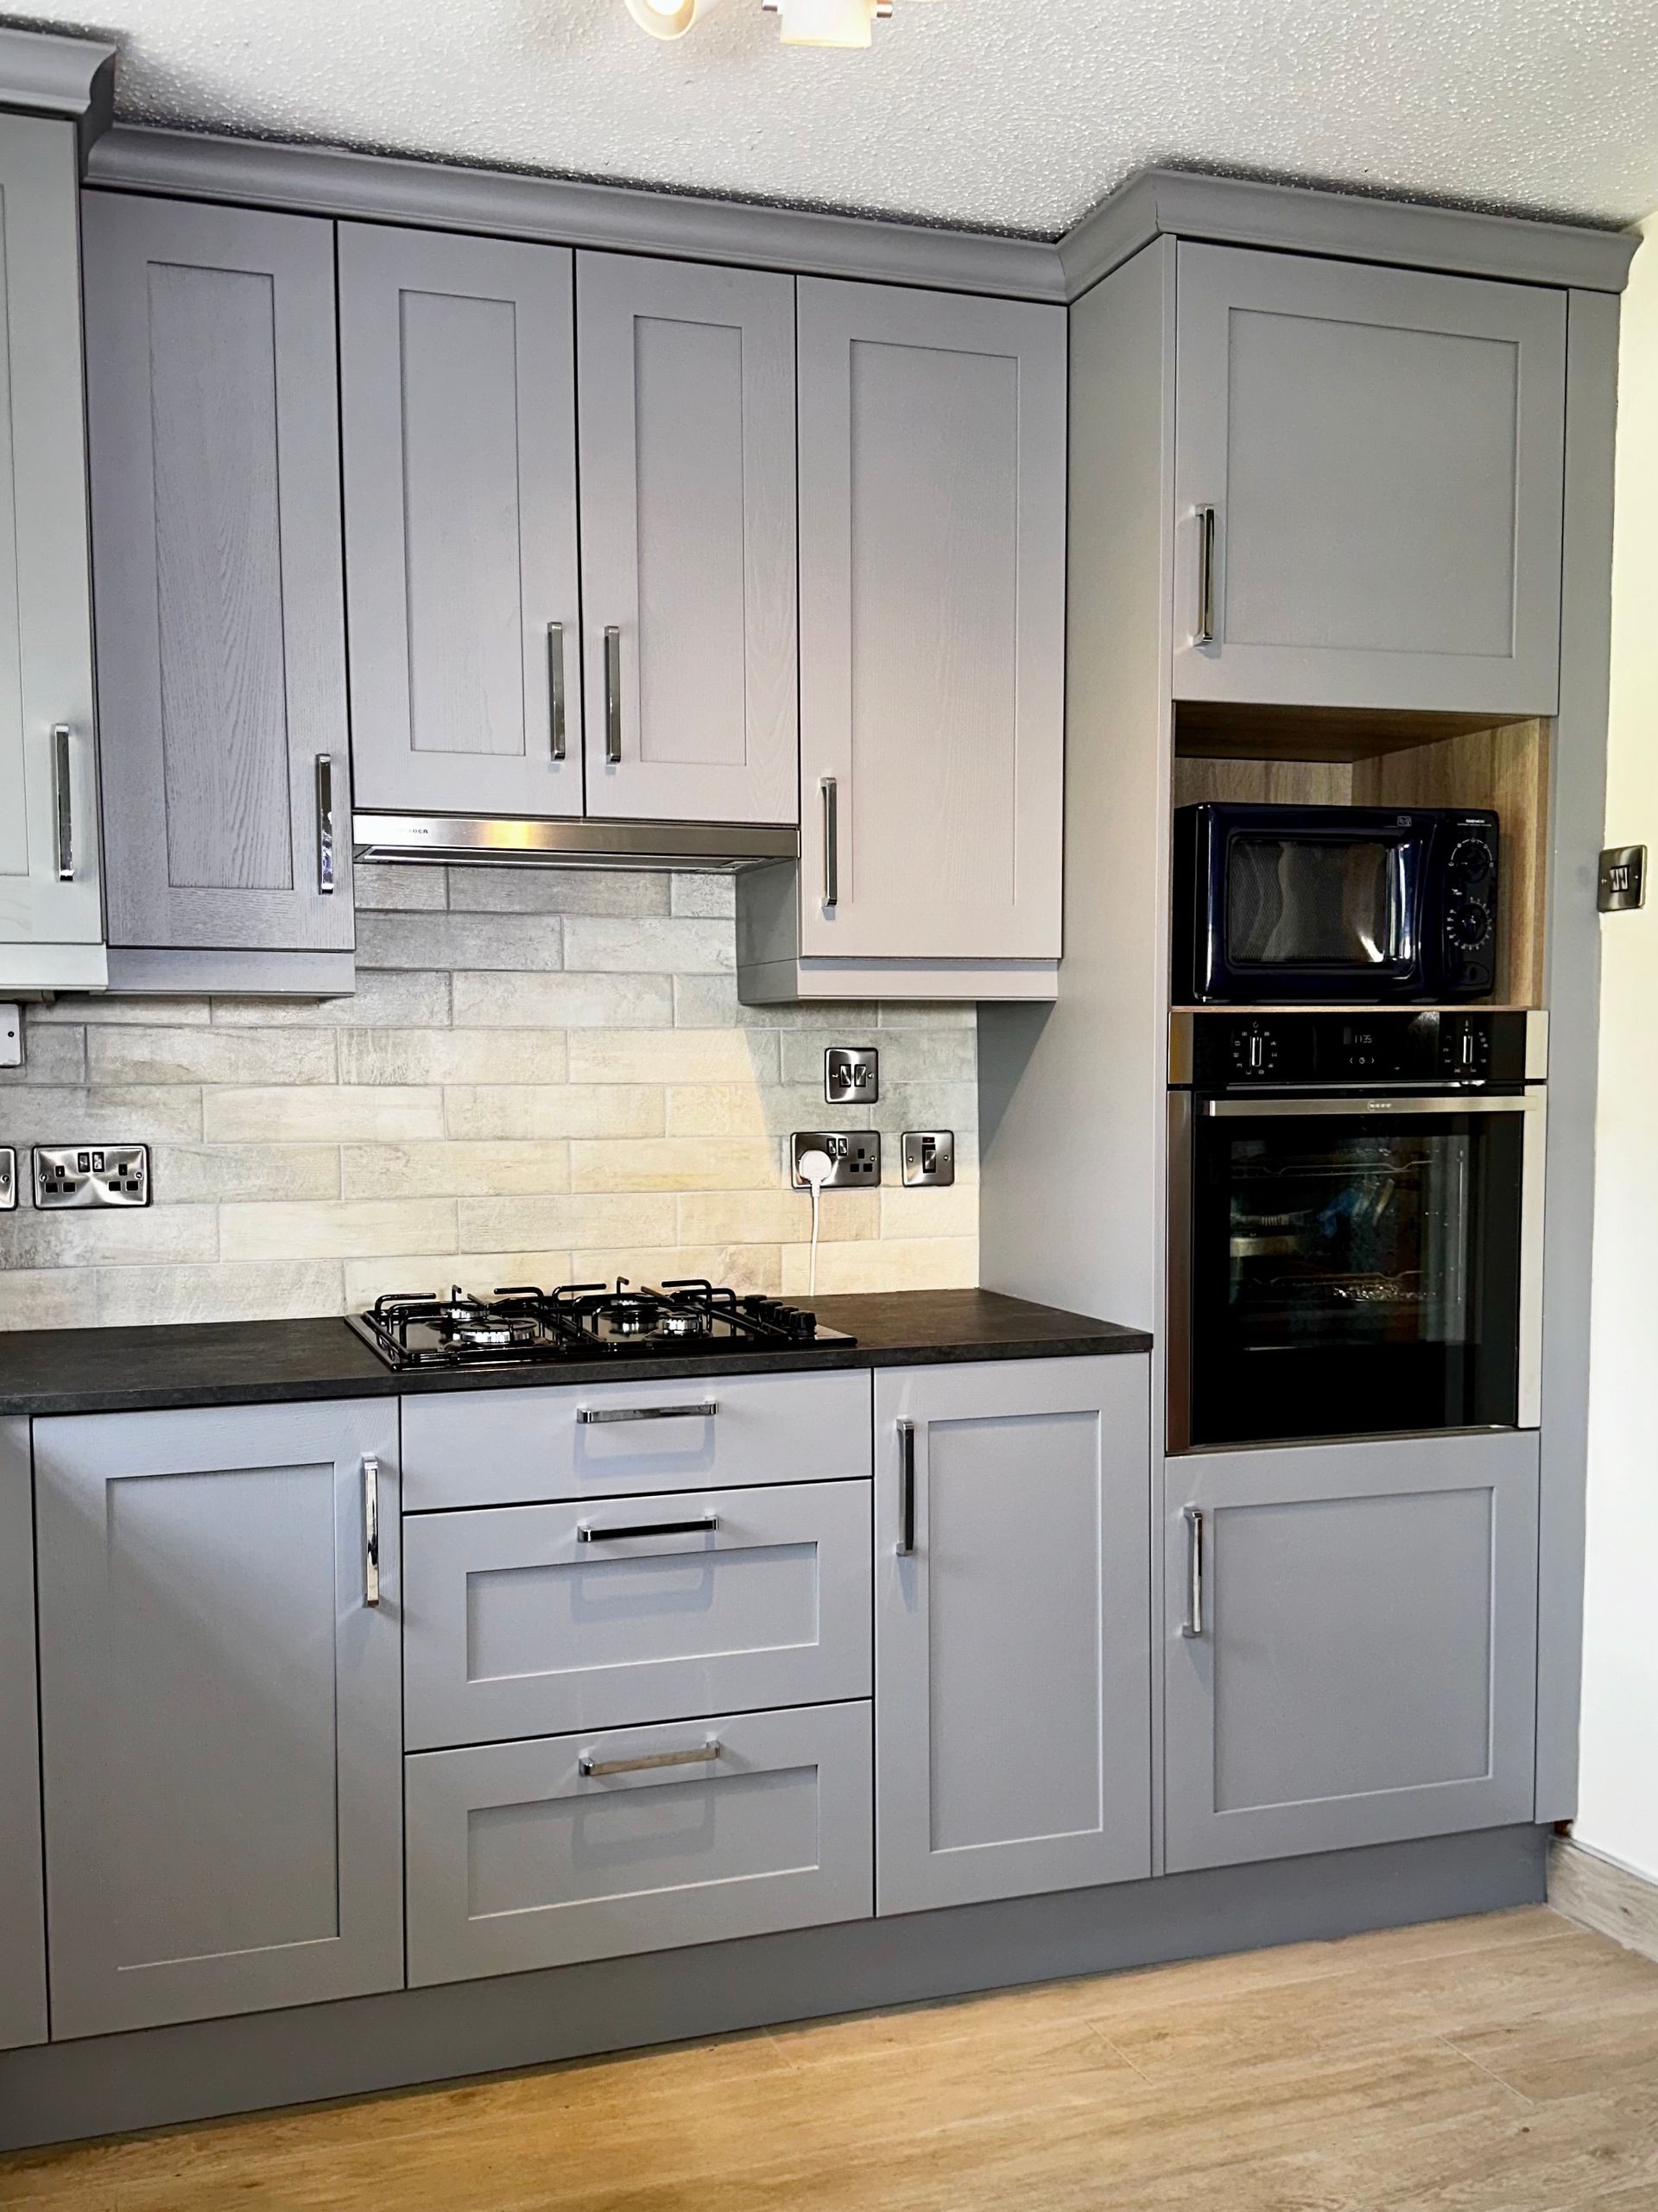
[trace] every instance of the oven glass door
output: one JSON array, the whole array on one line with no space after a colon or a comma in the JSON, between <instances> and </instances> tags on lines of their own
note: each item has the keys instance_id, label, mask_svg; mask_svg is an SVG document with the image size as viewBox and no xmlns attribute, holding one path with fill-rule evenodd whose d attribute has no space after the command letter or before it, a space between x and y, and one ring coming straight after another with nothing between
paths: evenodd
<instances>
[{"instance_id":1,"label":"oven glass door","mask_svg":"<svg viewBox=\"0 0 1658 2212\"><path fill-rule=\"evenodd\" d=\"M1530 1100L1369 1101L1195 1101L1190 1195L1189 1442L1193 1446L1518 1423L1522 1343L1522 1250Z\"/></svg>"}]
</instances>

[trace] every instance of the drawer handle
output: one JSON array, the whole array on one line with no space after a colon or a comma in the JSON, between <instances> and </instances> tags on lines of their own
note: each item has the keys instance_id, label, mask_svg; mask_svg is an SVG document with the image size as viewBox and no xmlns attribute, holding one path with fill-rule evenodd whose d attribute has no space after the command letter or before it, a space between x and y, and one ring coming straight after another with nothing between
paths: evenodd
<instances>
[{"instance_id":1,"label":"drawer handle","mask_svg":"<svg viewBox=\"0 0 1658 2212\"><path fill-rule=\"evenodd\" d=\"M584 1753L579 1757L579 1772L583 1778L600 1778L623 1774L718 1760L722 1755L722 1746L718 1740L712 1740L700 1746L673 1752L666 1752L630 1759L597 1760Z\"/></svg>"},{"instance_id":2,"label":"drawer handle","mask_svg":"<svg viewBox=\"0 0 1658 2212\"><path fill-rule=\"evenodd\" d=\"M699 1518L616 1527L596 1528L587 1524L579 1524L576 1534L579 1543L608 1542L716 1531L718 1524L716 1514Z\"/></svg>"},{"instance_id":3,"label":"drawer handle","mask_svg":"<svg viewBox=\"0 0 1658 2212\"><path fill-rule=\"evenodd\" d=\"M901 1419L895 1423L900 1449L901 1475L900 1533L895 1550L900 1557L913 1555L915 1550L916 1508L916 1479L914 1422Z\"/></svg>"},{"instance_id":4,"label":"drawer handle","mask_svg":"<svg viewBox=\"0 0 1658 2212\"><path fill-rule=\"evenodd\" d=\"M366 1454L362 1460L364 1524L364 1603L370 1608L377 1607L381 1602L379 1483L380 1461L377 1455Z\"/></svg>"},{"instance_id":5,"label":"drawer handle","mask_svg":"<svg viewBox=\"0 0 1658 2212\"><path fill-rule=\"evenodd\" d=\"M680 1418L714 1418L718 1411L717 1402L706 1402L648 1407L599 1408L580 1407L576 1415L578 1424L596 1425Z\"/></svg>"}]
</instances>

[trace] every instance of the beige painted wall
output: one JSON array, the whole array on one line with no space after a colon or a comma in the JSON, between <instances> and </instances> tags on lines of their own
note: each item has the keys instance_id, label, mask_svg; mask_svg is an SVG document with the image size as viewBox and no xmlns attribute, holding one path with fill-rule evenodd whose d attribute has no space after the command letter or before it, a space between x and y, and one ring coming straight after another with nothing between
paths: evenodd
<instances>
[{"instance_id":1,"label":"beige painted wall","mask_svg":"<svg viewBox=\"0 0 1658 2212\"><path fill-rule=\"evenodd\" d=\"M731 879L717 876L402 867L358 871L358 993L324 1004L69 998L26 1014L24 1067L0 1072L0 1144L136 1140L151 1144L155 1203L146 1211L0 1214L0 1328L339 1314L383 1291L700 1273L749 1289L806 1294L811 1201L787 1187L783 1133L794 1127L876 1125L883 1133L883 1188L825 1196L818 1282L821 1291L971 1285L978 1269L976 1037L971 1005L747 1010L736 1002ZM958 1131L958 1184L949 1191L906 1190L898 1184L900 1131L942 1125ZM829 1043L877 1045L883 1096L873 1109L825 1106L822 1052Z\"/></svg>"},{"instance_id":2,"label":"beige painted wall","mask_svg":"<svg viewBox=\"0 0 1658 2212\"><path fill-rule=\"evenodd\" d=\"M1581 1841L1658 1880L1658 893L1642 912L1604 922L1591 1403L1589 1511L1580 1799L1575 1833ZM1648 843L1658 859L1658 214L1648 220L1623 303L1620 364L1611 743L1606 827L1608 843Z\"/></svg>"}]
</instances>

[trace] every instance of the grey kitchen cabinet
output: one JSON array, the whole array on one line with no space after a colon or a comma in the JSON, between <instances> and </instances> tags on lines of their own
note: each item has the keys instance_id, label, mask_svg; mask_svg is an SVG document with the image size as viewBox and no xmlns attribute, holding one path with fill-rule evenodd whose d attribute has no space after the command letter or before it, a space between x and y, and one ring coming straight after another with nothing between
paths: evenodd
<instances>
[{"instance_id":1,"label":"grey kitchen cabinet","mask_svg":"<svg viewBox=\"0 0 1658 2212\"><path fill-rule=\"evenodd\" d=\"M1165 1478L1165 1779L1168 1868L1177 1871L1531 1821L1533 1804L1539 1455L1535 1432L1509 1432L1197 1455L1169 1460Z\"/></svg>"},{"instance_id":2,"label":"grey kitchen cabinet","mask_svg":"<svg viewBox=\"0 0 1658 2212\"><path fill-rule=\"evenodd\" d=\"M746 998L864 994L858 963L883 963L889 990L953 996L1049 995L1060 953L1065 606L1066 314L1062 308L813 278L798 283L800 466L801 853L798 870L766 869L739 879L739 961Z\"/></svg>"},{"instance_id":3,"label":"grey kitchen cabinet","mask_svg":"<svg viewBox=\"0 0 1658 2212\"><path fill-rule=\"evenodd\" d=\"M53 1418L35 1423L42 1734L53 2036L72 2038L343 1998L402 1986L399 1511L396 1404L382 1400Z\"/></svg>"},{"instance_id":4,"label":"grey kitchen cabinet","mask_svg":"<svg viewBox=\"0 0 1658 2212\"><path fill-rule=\"evenodd\" d=\"M44 1899L39 1765L35 1600L35 1557L28 1425L22 1420L0 1420L0 2050L45 2042L47 2031Z\"/></svg>"},{"instance_id":5,"label":"grey kitchen cabinet","mask_svg":"<svg viewBox=\"0 0 1658 2212\"><path fill-rule=\"evenodd\" d=\"M1150 1774L1149 1361L1142 1354L883 1370L876 1374L876 1899L882 1915L1142 1878L1150 1873Z\"/></svg>"},{"instance_id":6,"label":"grey kitchen cabinet","mask_svg":"<svg viewBox=\"0 0 1658 2212\"><path fill-rule=\"evenodd\" d=\"M795 472L794 282L790 276L596 252L577 256L577 324L587 806L591 816L792 824L798 814Z\"/></svg>"},{"instance_id":7,"label":"grey kitchen cabinet","mask_svg":"<svg viewBox=\"0 0 1658 2212\"><path fill-rule=\"evenodd\" d=\"M1553 713L1558 688L1565 409L1566 293L1558 289L1185 242L1179 245L1174 541L1176 559L1174 686L1177 699L1526 715Z\"/></svg>"},{"instance_id":8,"label":"grey kitchen cabinet","mask_svg":"<svg viewBox=\"0 0 1658 2212\"><path fill-rule=\"evenodd\" d=\"M0 117L0 305L6 334L0 364L0 599L7 614L0 624L0 998L39 991L102 988L106 979L100 869L79 276L78 132L73 122L11 114Z\"/></svg>"},{"instance_id":9,"label":"grey kitchen cabinet","mask_svg":"<svg viewBox=\"0 0 1658 2212\"><path fill-rule=\"evenodd\" d=\"M341 421L356 802L364 808L520 817L580 816L584 806L571 251L562 247L349 224L339 227Z\"/></svg>"},{"instance_id":10,"label":"grey kitchen cabinet","mask_svg":"<svg viewBox=\"0 0 1658 2212\"><path fill-rule=\"evenodd\" d=\"M353 945L332 225L311 218L89 192L84 195L90 466L111 983L132 988L350 987Z\"/></svg>"},{"instance_id":11,"label":"grey kitchen cabinet","mask_svg":"<svg viewBox=\"0 0 1658 2212\"><path fill-rule=\"evenodd\" d=\"M870 1705L863 1702L705 1718L691 1722L430 1752L407 1760L408 1962L411 1987L866 1917L871 1911Z\"/></svg>"},{"instance_id":12,"label":"grey kitchen cabinet","mask_svg":"<svg viewBox=\"0 0 1658 2212\"><path fill-rule=\"evenodd\" d=\"M715 1710L826 1703L870 1695L870 1494L867 1480L661 1494L596 1509L583 1502L409 1516L405 1526L405 1745L410 1751L687 1718Z\"/></svg>"}]
</instances>

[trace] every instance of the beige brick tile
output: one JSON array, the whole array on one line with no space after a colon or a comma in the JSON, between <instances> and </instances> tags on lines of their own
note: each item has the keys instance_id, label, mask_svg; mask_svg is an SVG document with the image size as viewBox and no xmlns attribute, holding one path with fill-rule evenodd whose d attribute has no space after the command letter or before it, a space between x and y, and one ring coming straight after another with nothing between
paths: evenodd
<instances>
[{"instance_id":1,"label":"beige brick tile","mask_svg":"<svg viewBox=\"0 0 1658 2212\"><path fill-rule=\"evenodd\" d=\"M676 1241L674 1204L672 1195L586 1195L460 1200L458 1206L461 1248L474 1252L505 1252L629 1245L668 1247Z\"/></svg>"},{"instance_id":2,"label":"beige brick tile","mask_svg":"<svg viewBox=\"0 0 1658 2212\"><path fill-rule=\"evenodd\" d=\"M978 1239L939 1239L828 1244L820 1245L817 1284L818 1293L972 1287L978 1279ZM808 1277L808 1247L797 1244L783 1251L783 1295L806 1296Z\"/></svg>"},{"instance_id":3,"label":"beige brick tile","mask_svg":"<svg viewBox=\"0 0 1658 2212\"><path fill-rule=\"evenodd\" d=\"M453 1019L460 1026L631 1029L669 1026L672 1017L671 979L655 975L545 974L519 975L457 973L452 979Z\"/></svg>"},{"instance_id":4,"label":"beige brick tile","mask_svg":"<svg viewBox=\"0 0 1658 2212\"><path fill-rule=\"evenodd\" d=\"M674 1019L677 1025L690 1028L736 1026L764 1029L823 1028L827 1024L840 1032L830 1041L843 1042L854 1031L871 1031L877 1026L878 1009L870 1002L832 1002L802 1005L782 1005L751 1008L738 1002L734 975L682 974L674 977Z\"/></svg>"},{"instance_id":5,"label":"beige brick tile","mask_svg":"<svg viewBox=\"0 0 1658 2212\"><path fill-rule=\"evenodd\" d=\"M779 1294L782 1287L781 1253L775 1245L744 1245L722 1247L611 1248L577 1251L572 1257L574 1280L611 1281L623 1275L631 1282L659 1285L666 1279L702 1278L716 1284L729 1284L740 1291Z\"/></svg>"},{"instance_id":6,"label":"beige brick tile","mask_svg":"<svg viewBox=\"0 0 1658 2212\"><path fill-rule=\"evenodd\" d=\"M698 1185L709 1189L761 1189L776 1186L779 1172L779 1150L774 1140L750 1138L677 1139L666 1138L578 1140L571 1147L571 1185L575 1191L679 1191Z\"/></svg>"},{"instance_id":7,"label":"beige brick tile","mask_svg":"<svg viewBox=\"0 0 1658 2212\"><path fill-rule=\"evenodd\" d=\"M687 1245L766 1244L788 1245L810 1236L811 1201L808 1194L776 1188L750 1192L685 1192L679 1199L679 1235ZM870 1239L878 1235L880 1196L876 1191L824 1193L820 1234L824 1240Z\"/></svg>"},{"instance_id":8,"label":"beige brick tile","mask_svg":"<svg viewBox=\"0 0 1658 2212\"><path fill-rule=\"evenodd\" d=\"M959 1182L945 1188L887 1187L879 1194L880 1233L883 1240L938 1237L977 1238L978 1233L978 1189L976 1182Z\"/></svg>"},{"instance_id":9,"label":"beige brick tile","mask_svg":"<svg viewBox=\"0 0 1658 2212\"><path fill-rule=\"evenodd\" d=\"M974 1032L960 1030L883 1031L875 1036L857 1036L827 1025L821 1030L784 1032L782 1040L781 1076L785 1082L822 1083L825 1049L831 1044L872 1043L877 1048L881 1090L942 1081L973 1082L977 1075Z\"/></svg>"},{"instance_id":10,"label":"beige brick tile","mask_svg":"<svg viewBox=\"0 0 1658 2212\"><path fill-rule=\"evenodd\" d=\"M203 1128L201 1093L188 1086L70 1087L24 1086L0 1095L0 1143L19 1144L81 1142L147 1142L200 1139Z\"/></svg>"},{"instance_id":11,"label":"beige brick tile","mask_svg":"<svg viewBox=\"0 0 1658 2212\"><path fill-rule=\"evenodd\" d=\"M158 1268L139 1266L99 1269L95 1275L98 1318L105 1326L284 1318L336 1314L345 1311L342 1270L337 1264L314 1263Z\"/></svg>"},{"instance_id":12,"label":"beige brick tile","mask_svg":"<svg viewBox=\"0 0 1658 2212\"><path fill-rule=\"evenodd\" d=\"M446 907L446 871L442 866L421 864L358 864L352 872L352 892L356 910L438 911Z\"/></svg>"},{"instance_id":13,"label":"beige brick tile","mask_svg":"<svg viewBox=\"0 0 1658 2212\"><path fill-rule=\"evenodd\" d=\"M79 996L70 994L47 1005L29 1005L25 1018L30 1027L53 1024L90 1025L130 1024L152 1027L206 1026L210 1017L208 1001L196 998L169 998L148 995L128 997L112 995Z\"/></svg>"},{"instance_id":14,"label":"beige brick tile","mask_svg":"<svg viewBox=\"0 0 1658 2212\"><path fill-rule=\"evenodd\" d=\"M575 870L566 868L464 866L450 870L450 910L506 914L593 915L644 918L667 915L669 910L668 879L660 874L616 870Z\"/></svg>"},{"instance_id":15,"label":"beige brick tile","mask_svg":"<svg viewBox=\"0 0 1658 2212\"><path fill-rule=\"evenodd\" d=\"M654 1086L458 1086L446 1091L446 1126L451 1138L471 1139L507 1138L522 1140L573 1137L660 1135L663 1126L662 1092Z\"/></svg>"},{"instance_id":16,"label":"beige brick tile","mask_svg":"<svg viewBox=\"0 0 1658 2212\"><path fill-rule=\"evenodd\" d=\"M349 1029L356 1027L433 1027L447 1025L450 1018L450 979L447 973L385 970L358 967L354 992L323 1001L290 1001L217 998L211 1004L214 1026L268 1030L279 1027Z\"/></svg>"},{"instance_id":17,"label":"beige brick tile","mask_svg":"<svg viewBox=\"0 0 1658 2212\"><path fill-rule=\"evenodd\" d=\"M151 1157L151 1190L157 1201L196 1202L230 1201L332 1199L340 1195L340 1157L337 1147L324 1144L184 1145L168 1144L155 1147Z\"/></svg>"},{"instance_id":18,"label":"beige brick tile","mask_svg":"<svg viewBox=\"0 0 1658 2212\"><path fill-rule=\"evenodd\" d=\"M381 1295L439 1295L457 1285L468 1293L484 1296L500 1288L531 1283L548 1290L574 1279L571 1257L567 1252L527 1252L486 1254L466 1252L374 1258L347 1263L345 1272L346 1305L351 1311L366 1309Z\"/></svg>"},{"instance_id":19,"label":"beige brick tile","mask_svg":"<svg viewBox=\"0 0 1658 2212\"><path fill-rule=\"evenodd\" d=\"M428 970L434 969L530 972L558 969L564 964L561 926L558 919L541 915L503 915L402 913L383 914L367 912L358 916L358 959L370 968Z\"/></svg>"},{"instance_id":20,"label":"beige brick tile","mask_svg":"<svg viewBox=\"0 0 1658 2212\"><path fill-rule=\"evenodd\" d=\"M675 973L731 972L735 963L734 926L728 921L691 919L630 919L571 916L564 924L565 967L573 971L631 972L665 976Z\"/></svg>"},{"instance_id":21,"label":"beige brick tile","mask_svg":"<svg viewBox=\"0 0 1658 2212\"><path fill-rule=\"evenodd\" d=\"M174 1083L288 1085L332 1084L336 1079L336 1036L332 1031L282 1028L265 1033L250 1030L184 1028L180 1030L119 1027L94 1031L88 1043L91 1081L109 1084Z\"/></svg>"},{"instance_id":22,"label":"beige brick tile","mask_svg":"<svg viewBox=\"0 0 1658 2212\"><path fill-rule=\"evenodd\" d=\"M444 1132L442 1091L435 1087L386 1087L214 1088L205 1094L205 1133L212 1141L384 1141L440 1138Z\"/></svg>"},{"instance_id":23,"label":"beige brick tile","mask_svg":"<svg viewBox=\"0 0 1658 2212\"><path fill-rule=\"evenodd\" d=\"M82 1268L41 1271L0 1269L0 1330L51 1328L92 1326L97 1321L95 1277Z\"/></svg>"},{"instance_id":24,"label":"beige brick tile","mask_svg":"<svg viewBox=\"0 0 1658 2212\"><path fill-rule=\"evenodd\" d=\"M378 1254L440 1252L456 1248L456 1205L452 1199L409 1199L398 1200L223 1205L219 1210L220 1251L225 1260L251 1261L359 1258Z\"/></svg>"},{"instance_id":25,"label":"beige brick tile","mask_svg":"<svg viewBox=\"0 0 1658 2212\"><path fill-rule=\"evenodd\" d=\"M28 1207L0 1216L0 1270L144 1264L169 1264L215 1260L219 1253L217 1214L211 1205L172 1206L42 1212Z\"/></svg>"},{"instance_id":26,"label":"beige brick tile","mask_svg":"<svg viewBox=\"0 0 1658 2212\"><path fill-rule=\"evenodd\" d=\"M827 1107L820 1088L800 1085L694 1084L671 1087L666 1093L666 1133L671 1136L722 1135L781 1135L797 1129L818 1129L828 1123L838 1128L863 1128L870 1125L870 1108Z\"/></svg>"},{"instance_id":27,"label":"beige brick tile","mask_svg":"<svg viewBox=\"0 0 1658 2212\"><path fill-rule=\"evenodd\" d=\"M676 872L670 878L670 910L674 916L728 919L735 916L736 880L731 872L710 871Z\"/></svg>"},{"instance_id":28,"label":"beige brick tile","mask_svg":"<svg viewBox=\"0 0 1658 2212\"><path fill-rule=\"evenodd\" d=\"M889 1088L883 1081L881 1098L873 1110L876 1126L883 1132L883 1153L889 1131L895 1145L895 1135L906 1128L954 1130L958 1136L958 1159L959 1173L963 1135L978 1131L978 1093L975 1081L946 1081L920 1083L894 1083Z\"/></svg>"},{"instance_id":29,"label":"beige brick tile","mask_svg":"<svg viewBox=\"0 0 1658 2212\"><path fill-rule=\"evenodd\" d=\"M352 1084L476 1084L563 1083L568 1062L564 1033L557 1030L354 1030L339 1035L339 1081Z\"/></svg>"},{"instance_id":30,"label":"beige brick tile","mask_svg":"<svg viewBox=\"0 0 1658 2212\"><path fill-rule=\"evenodd\" d=\"M581 1083L649 1082L680 1084L737 1082L763 1086L775 1081L777 1068L776 1040L773 1034L711 1030L676 1030L665 1028L619 1029L570 1036L570 1081Z\"/></svg>"},{"instance_id":31,"label":"beige brick tile","mask_svg":"<svg viewBox=\"0 0 1658 2212\"><path fill-rule=\"evenodd\" d=\"M35 1017L35 1008L23 1009L22 1026L22 1062L19 1066L0 1068L0 1089L41 1083L72 1085L84 1082L86 1075L86 1034L84 1027L66 1024L41 1026Z\"/></svg>"},{"instance_id":32,"label":"beige brick tile","mask_svg":"<svg viewBox=\"0 0 1658 2212\"><path fill-rule=\"evenodd\" d=\"M972 1001L883 1001L879 1008L878 1019L881 1028L916 1028L932 1030L961 1030L976 1033L978 1008Z\"/></svg>"},{"instance_id":33,"label":"beige brick tile","mask_svg":"<svg viewBox=\"0 0 1658 2212\"><path fill-rule=\"evenodd\" d=\"M345 1198L536 1195L566 1191L569 1185L568 1150L564 1141L476 1142L449 1140L411 1144L349 1145L342 1154L342 1192Z\"/></svg>"}]
</instances>

